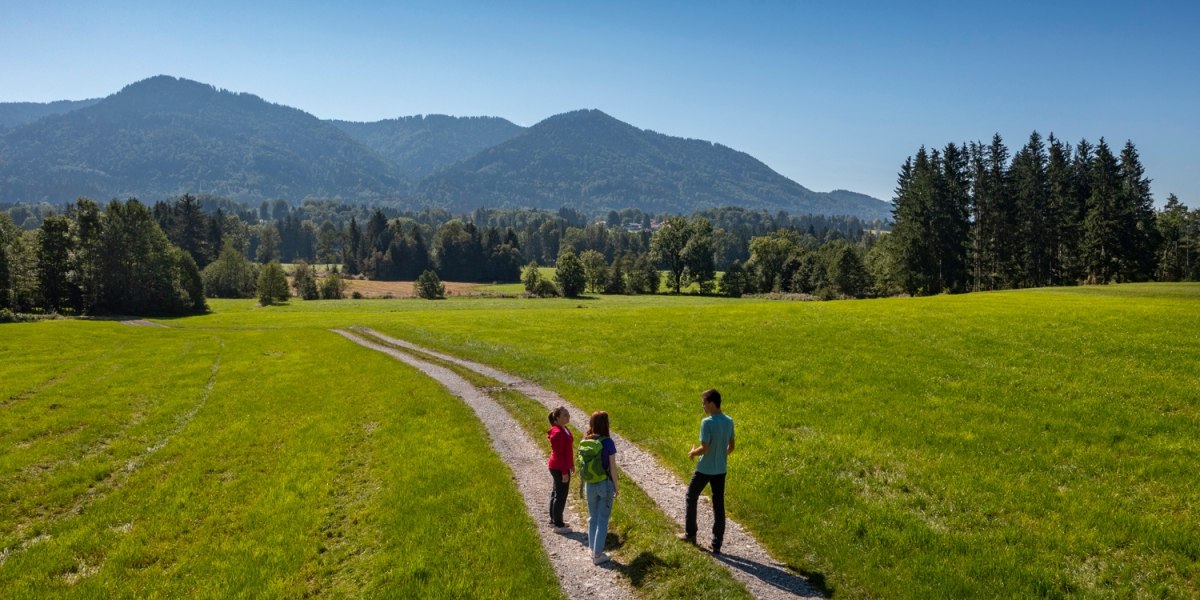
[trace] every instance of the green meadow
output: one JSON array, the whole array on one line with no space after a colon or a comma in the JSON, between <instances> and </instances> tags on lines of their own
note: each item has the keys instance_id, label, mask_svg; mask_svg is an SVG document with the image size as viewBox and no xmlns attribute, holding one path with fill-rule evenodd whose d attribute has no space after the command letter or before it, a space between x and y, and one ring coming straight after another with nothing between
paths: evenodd
<instances>
[{"instance_id":1,"label":"green meadow","mask_svg":"<svg viewBox=\"0 0 1200 600\"><path fill-rule=\"evenodd\" d=\"M470 410L432 381L389 358L351 344L320 329L207 331L131 327L111 322L57 321L0 327L0 557L0 597L394 597L559 596L558 585L517 492Z\"/></svg>"},{"instance_id":2,"label":"green meadow","mask_svg":"<svg viewBox=\"0 0 1200 600\"><path fill-rule=\"evenodd\" d=\"M416 372L326 332L329 327L359 325L528 376L589 410L609 410L615 427L685 478L700 419L699 391L717 386L739 430L727 491L728 510L784 561L840 597L1195 597L1200 590L1200 284L1146 284L825 303L665 296L592 298L315 301L260 308L252 301L211 301L211 315L159 321L172 329L142 329L101 322L64 321L0 326L0 475L2 479L0 596L35 590L154 595L249 593L286 596L362 589L369 595L504 595L511 590L553 590L555 584L532 529L491 526L497 514L524 514L510 481L446 456L487 454L485 435L468 411ZM614 526L628 557L639 555L636 522ZM444 547L424 548L434 530L456 532L435 536ZM513 554L526 557L518 564L495 562Z\"/></svg>"}]
</instances>

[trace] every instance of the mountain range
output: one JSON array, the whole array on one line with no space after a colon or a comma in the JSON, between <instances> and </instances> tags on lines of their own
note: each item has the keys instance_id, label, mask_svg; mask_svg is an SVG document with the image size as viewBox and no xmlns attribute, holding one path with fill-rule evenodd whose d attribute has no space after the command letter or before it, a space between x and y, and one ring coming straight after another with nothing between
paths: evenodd
<instances>
[{"instance_id":1,"label":"mountain range","mask_svg":"<svg viewBox=\"0 0 1200 600\"><path fill-rule=\"evenodd\" d=\"M891 204L850 191L814 192L781 175L749 155L712 142L668 136L629 125L598 110L581 110L553 116L526 129L499 117L415 116L365 123L321 119L300 110L185 79L159 75L130 85L103 99L48 103L0 103L0 202L70 201L81 195L99 199L133 197L152 201L188 192L211 194L241 201L281 198L295 202L308 198L339 198L345 201L412 207L436 206L458 211L495 207L556 209L564 205L594 214L622 208L681 213L722 206L817 214L855 215L868 220L890 218Z\"/></svg>"}]
</instances>

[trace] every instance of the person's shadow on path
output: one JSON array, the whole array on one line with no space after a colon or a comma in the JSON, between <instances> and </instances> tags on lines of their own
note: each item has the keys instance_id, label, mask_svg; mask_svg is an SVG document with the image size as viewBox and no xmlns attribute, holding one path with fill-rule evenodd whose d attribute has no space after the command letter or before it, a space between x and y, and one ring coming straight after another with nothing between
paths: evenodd
<instances>
[{"instance_id":1,"label":"person's shadow on path","mask_svg":"<svg viewBox=\"0 0 1200 600\"><path fill-rule=\"evenodd\" d=\"M719 561L733 568L744 572L772 586L792 594L804 596L820 596L828 598L834 596L834 590L828 587L823 574L816 572L807 572L793 568L800 576L778 566L765 564L756 561L730 554L722 553L712 555L714 559Z\"/></svg>"}]
</instances>

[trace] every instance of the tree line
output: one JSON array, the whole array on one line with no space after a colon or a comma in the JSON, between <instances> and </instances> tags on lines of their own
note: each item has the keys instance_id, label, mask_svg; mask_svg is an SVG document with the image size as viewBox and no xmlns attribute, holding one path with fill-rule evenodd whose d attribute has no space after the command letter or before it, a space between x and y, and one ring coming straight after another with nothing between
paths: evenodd
<instances>
[{"instance_id":1,"label":"tree line","mask_svg":"<svg viewBox=\"0 0 1200 600\"><path fill-rule=\"evenodd\" d=\"M1072 146L1051 135L1046 141L1036 131L1012 157L998 133L990 143L948 144L940 150L921 148L901 166L896 190L893 233L881 241L891 264L881 274L888 286L914 294L1153 280L1174 281L1200 278L1195 259L1200 212L1190 211L1172 193L1163 209L1156 212L1143 166L1134 143L1128 141L1117 155L1102 137L1095 146L1085 139Z\"/></svg>"},{"instance_id":2,"label":"tree line","mask_svg":"<svg viewBox=\"0 0 1200 600\"><path fill-rule=\"evenodd\" d=\"M185 195L148 207L133 199L101 206L86 198L56 210L37 210L37 229L23 230L8 217L16 210L33 220L29 207L9 207L0 213L0 309L19 312L175 314L205 309L204 297L260 297L265 303L290 296L280 263L292 263L294 293L301 298L339 298L346 292L345 277L427 281L423 289L436 291L441 280L476 282L523 282L530 295L683 293L690 288L701 294L797 293L826 298L919 294L1120 281L1199 279L1200 210L1190 210L1173 195L1156 212L1136 149L1131 142L1116 156L1103 139L1095 146L1084 140L1072 147L1051 136L1046 144L1036 132L1011 159L1002 139L927 150L923 146L901 166L894 204L894 226L847 217L798 216L737 208L710 209L686 216L656 215L630 208L595 219L567 207L558 211L487 209L457 215L436 208L412 212L313 200L294 207L282 201L262 202L256 209L221 198ZM542 277L539 267L556 266L554 277Z\"/></svg>"},{"instance_id":3,"label":"tree line","mask_svg":"<svg viewBox=\"0 0 1200 600\"><path fill-rule=\"evenodd\" d=\"M7 215L0 214L0 311L10 314L17 312L42 312L86 314L172 315L207 310L199 267L189 253L172 244L155 220L150 209L136 200L110 202L103 210L92 200L80 199L61 215L47 216L36 231L22 231L14 225Z\"/></svg>"}]
</instances>

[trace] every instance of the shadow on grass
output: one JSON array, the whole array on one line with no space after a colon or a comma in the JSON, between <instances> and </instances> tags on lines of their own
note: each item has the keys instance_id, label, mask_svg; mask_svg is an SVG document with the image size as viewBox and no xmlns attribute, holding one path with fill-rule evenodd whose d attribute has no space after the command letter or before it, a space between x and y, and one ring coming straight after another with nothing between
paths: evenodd
<instances>
[{"instance_id":1,"label":"shadow on grass","mask_svg":"<svg viewBox=\"0 0 1200 600\"><path fill-rule=\"evenodd\" d=\"M656 569L670 565L653 553L648 551L643 551L626 565L617 565L615 569L627 577L635 587L640 588L644 583L647 577Z\"/></svg>"},{"instance_id":2,"label":"shadow on grass","mask_svg":"<svg viewBox=\"0 0 1200 600\"><path fill-rule=\"evenodd\" d=\"M715 559L733 568L744 572L772 586L792 594L806 596L819 595L823 597L830 598L834 596L835 590L828 586L825 577L822 573L802 570L788 565L770 565L734 555L722 553L712 555ZM786 566L792 571L786 570L782 566Z\"/></svg>"}]
</instances>

